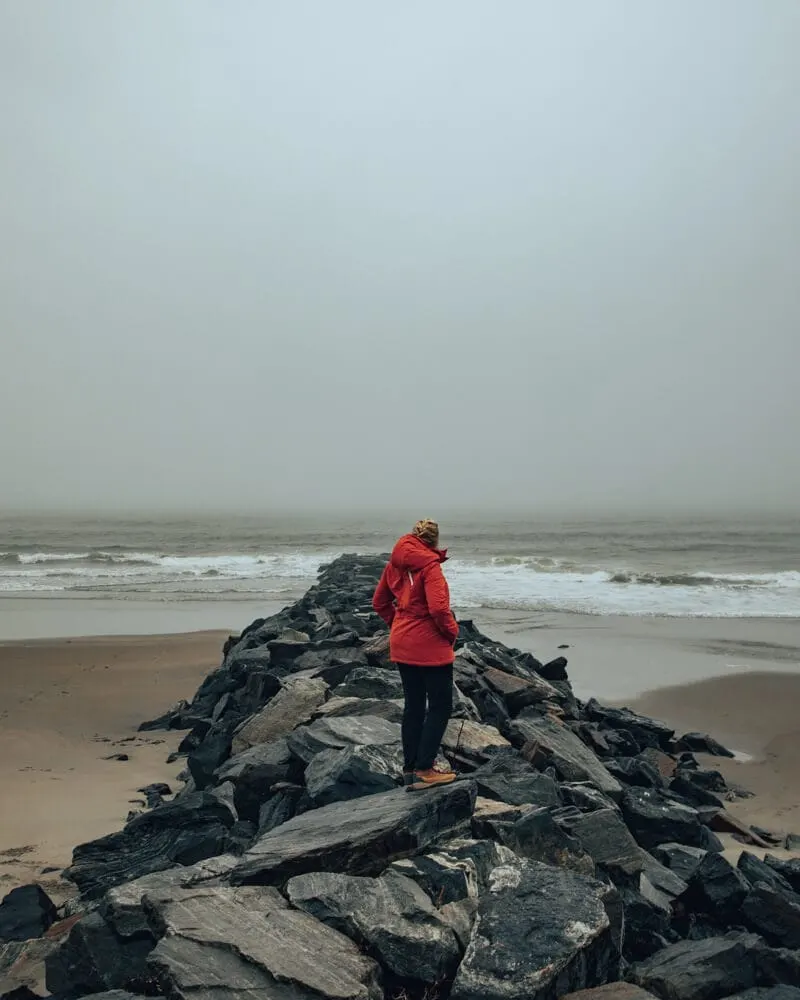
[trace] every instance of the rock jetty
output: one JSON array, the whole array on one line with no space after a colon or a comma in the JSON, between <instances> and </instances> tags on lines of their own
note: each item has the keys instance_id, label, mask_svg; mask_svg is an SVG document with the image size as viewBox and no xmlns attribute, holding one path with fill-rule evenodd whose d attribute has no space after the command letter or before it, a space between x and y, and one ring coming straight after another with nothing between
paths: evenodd
<instances>
[{"instance_id":1,"label":"rock jetty","mask_svg":"<svg viewBox=\"0 0 800 1000\"><path fill-rule=\"evenodd\" d=\"M384 559L345 555L321 570L318 583L296 604L228 639L220 667L207 677L190 703L181 703L141 728L183 730L184 787L169 799L161 787L119 832L76 847L67 875L79 893L60 914L38 887L19 888L0 903L0 969L34 938L46 942L47 989L65 999L131 1000L135 996L204 1000L552 1000L574 995L589 1000L800 1000L800 865L744 852L736 868L723 857L718 832L734 830L739 838L760 845L763 835L734 822L725 805L735 795L717 771L698 762L695 752L728 753L704 733L678 734L656 720L574 697L563 656L549 663L495 641L462 620L455 669L458 698L442 751L463 777L450 786L409 795L401 786L401 688L388 657L388 635L369 602ZM24 987L5 997L31 1000Z\"/></svg>"}]
</instances>

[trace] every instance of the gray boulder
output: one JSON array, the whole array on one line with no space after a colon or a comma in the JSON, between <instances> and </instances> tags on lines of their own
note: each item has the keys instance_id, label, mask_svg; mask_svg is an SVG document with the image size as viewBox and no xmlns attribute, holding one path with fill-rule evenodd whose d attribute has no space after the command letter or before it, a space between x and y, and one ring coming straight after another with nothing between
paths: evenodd
<instances>
[{"instance_id":1,"label":"gray boulder","mask_svg":"<svg viewBox=\"0 0 800 1000\"><path fill-rule=\"evenodd\" d=\"M617 978L620 962L618 943L621 928L613 927L607 909L615 892L599 882L571 872L530 861L519 861L499 867L493 872L488 890L480 899L471 941L453 984L450 1000L553 1000L575 990L598 985Z\"/></svg>"},{"instance_id":2,"label":"gray boulder","mask_svg":"<svg viewBox=\"0 0 800 1000\"><path fill-rule=\"evenodd\" d=\"M389 872L376 879L329 873L313 873L291 879L287 886L287 895L293 905L349 937L376 959L388 973L400 980L433 984L452 976L460 958L460 949L454 932L445 922L425 892L413 881L395 872Z\"/></svg>"},{"instance_id":3,"label":"gray boulder","mask_svg":"<svg viewBox=\"0 0 800 1000\"><path fill-rule=\"evenodd\" d=\"M298 1000L315 997L337 1000L382 1000L378 968L348 938L300 911L291 909L275 889L209 887L200 889L176 891L171 899L156 906L157 918L165 933L151 954L148 962L155 988L174 998L197 1000L247 1000L256 997Z\"/></svg>"},{"instance_id":4,"label":"gray boulder","mask_svg":"<svg viewBox=\"0 0 800 1000\"><path fill-rule=\"evenodd\" d=\"M622 794L622 787L595 755L571 730L547 717L518 719L509 724L509 737L514 745L519 747L528 746L535 747L545 753L563 782L588 781L617 801Z\"/></svg>"},{"instance_id":5,"label":"gray boulder","mask_svg":"<svg viewBox=\"0 0 800 1000\"><path fill-rule=\"evenodd\" d=\"M308 795L316 806L320 806L390 790L396 787L402 778L402 755L398 746L369 746L357 745L348 748L324 750L312 759L305 772L305 779Z\"/></svg>"},{"instance_id":6,"label":"gray boulder","mask_svg":"<svg viewBox=\"0 0 800 1000\"><path fill-rule=\"evenodd\" d=\"M457 836L468 830L475 800L475 788L470 782L458 782L442 788L410 795L402 789L332 804L297 816L261 837L245 854L230 878L236 884L282 884L292 876L317 871L330 871L358 875L376 875L392 861L424 851L429 845Z\"/></svg>"}]
</instances>

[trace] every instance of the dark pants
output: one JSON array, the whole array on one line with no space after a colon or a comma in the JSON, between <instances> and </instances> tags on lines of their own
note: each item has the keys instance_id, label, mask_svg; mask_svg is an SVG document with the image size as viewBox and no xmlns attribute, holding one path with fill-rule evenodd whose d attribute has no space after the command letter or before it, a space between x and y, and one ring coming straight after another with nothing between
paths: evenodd
<instances>
[{"instance_id":1,"label":"dark pants","mask_svg":"<svg viewBox=\"0 0 800 1000\"><path fill-rule=\"evenodd\" d=\"M453 708L453 665L433 666L398 665L404 689L405 703L402 727L402 739L404 754L404 766L406 770L427 770L432 767L438 753Z\"/></svg>"}]
</instances>

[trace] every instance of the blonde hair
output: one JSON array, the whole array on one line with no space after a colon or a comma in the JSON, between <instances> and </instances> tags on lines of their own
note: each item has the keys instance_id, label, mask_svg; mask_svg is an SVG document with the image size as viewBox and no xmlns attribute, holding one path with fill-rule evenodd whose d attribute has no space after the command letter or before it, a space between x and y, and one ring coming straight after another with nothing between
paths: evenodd
<instances>
[{"instance_id":1,"label":"blonde hair","mask_svg":"<svg viewBox=\"0 0 800 1000\"><path fill-rule=\"evenodd\" d=\"M412 533L428 545L435 546L438 544L439 536L439 526L437 522L431 519L426 518L418 521L414 526Z\"/></svg>"}]
</instances>

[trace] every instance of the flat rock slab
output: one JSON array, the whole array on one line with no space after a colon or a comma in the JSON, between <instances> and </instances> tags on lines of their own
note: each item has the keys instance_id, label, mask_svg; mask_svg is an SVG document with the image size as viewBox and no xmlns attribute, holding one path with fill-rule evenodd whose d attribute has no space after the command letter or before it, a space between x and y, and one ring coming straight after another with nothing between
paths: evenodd
<instances>
[{"instance_id":1,"label":"flat rock slab","mask_svg":"<svg viewBox=\"0 0 800 1000\"><path fill-rule=\"evenodd\" d=\"M259 712L246 721L234 734L232 742L232 754L238 754L252 745L268 743L286 735L298 725L308 722L317 708L324 702L328 687L321 678L290 677L283 679L281 691Z\"/></svg>"},{"instance_id":2,"label":"flat rock slab","mask_svg":"<svg viewBox=\"0 0 800 1000\"><path fill-rule=\"evenodd\" d=\"M302 726L292 732L287 739L292 753L306 764L310 763L315 755L327 749L341 749L357 745L372 746L382 746L400 743L401 726L379 717L366 715L321 718L307 726Z\"/></svg>"},{"instance_id":3,"label":"flat rock slab","mask_svg":"<svg viewBox=\"0 0 800 1000\"><path fill-rule=\"evenodd\" d=\"M510 725L511 739L519 745L536 744L552 757L552 762L563 781L588 781L613 798L618 799L622 793L622 787L588 747L568 728L545 717L533 719L518 719Z\"/></svg>"},{"instance_id":4,"label":"flat rock slab","mask_svg":"<svg viewBox=\"0 0 800 1000\"><path fill-rule=\"evenodd\" d=\"M695 941L683 941L666 948L632 968L629 975L631 981L669 1000L717 1000L756 986L759 981L758 954L765 944L758 935L735 932L724 936Z\"/></svg>"},{"instance_id":5,"label":"flat rock slab","mask_svg":"<svg viewBox=\"0 0 800 1000\"><path fill-rule=\"evenodd\" d=\"M176 891L171 900L156 907L165 934L148 958L155 984L169 996L197 1000L274 1000L305 1000L310 996L335 1000L382 1000L377 966L343 935L300 911L290 909L275 889L217 887Z\"/></svg>"},{"instance_id":6,"label":"flat rock slab","mask_svg":"<svg viewBox=\"0 0 800 1000\"><path fill-rule=\"evenodd\" d=\"M427 846L447 837L460 835L470 823L476 797L474 784L462 781L445 787L411 794L401 790L336 803L301 814L262 836L245 854L230 876L233 884L255 884L278 885L297 875L318 871L339 872L356 875L376 875L392 861L422 852Z\"/></svg>"},{"instance_id":7,"label":"flat rock slab","mask_svg":"<svg viewBox=\"0 0 800 1000\"><path fill-rule=\"evenodd\" d=\"M612 890L596 881L568 871L531 861L517 861L496 868L490 877L488 891L481 897L470 943L453 985L451 1000L554 1000L572 991L601 984L618 976L619 956L605 902Z\"/></svg>"},{"instance_id":8,"label":"flat rock slab","mask_svg":"<svg viewBox=\"0 0 800 1000\"><path fill-rule=\"evenodd\" d=\"M460 950L455 934L446 924L428 896L416 882L396 872L390 871L376 879L329 873L314 873L290 879L286 891L292 905L342 933L375 956L387 971L403 980L434 984L452 976L460 958Z\"/></svg>"}]
</instances>

